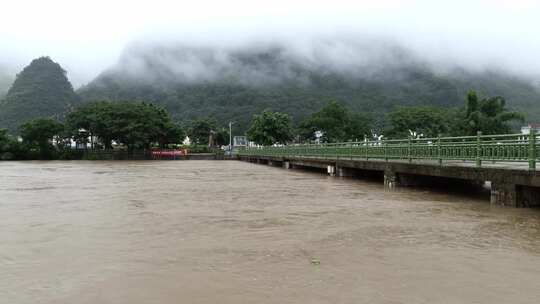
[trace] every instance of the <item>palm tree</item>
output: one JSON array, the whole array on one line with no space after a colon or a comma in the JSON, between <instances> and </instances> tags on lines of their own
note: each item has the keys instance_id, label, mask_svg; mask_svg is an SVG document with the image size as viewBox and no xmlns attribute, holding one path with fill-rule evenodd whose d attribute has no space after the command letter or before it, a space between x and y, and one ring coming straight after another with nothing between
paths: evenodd
<instances>
[{"instance_id":1,"label":"palm tree","mask_svg":"<svg viewBox=\"0 0 540 304\"><path fill-rule=\"evenodd\" d=\"M465 123L463 127L468 135L475 135L479 130L484 134L502 134L511 132L511 127L508 122L515 121L523 121L524 119L523 115L519 112L509 111L505 106L505 99L500 96L485 98L479 100L477 93L474 91L470 91L467 96L465 114Z\"/></svg>"}]
</instances>

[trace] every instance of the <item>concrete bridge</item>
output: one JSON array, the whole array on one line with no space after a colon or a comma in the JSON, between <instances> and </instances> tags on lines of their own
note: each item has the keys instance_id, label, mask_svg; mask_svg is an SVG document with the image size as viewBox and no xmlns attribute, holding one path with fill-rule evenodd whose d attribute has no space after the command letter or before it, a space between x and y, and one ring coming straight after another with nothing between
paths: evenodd
<instances>
[{"instance_id":1,"label":"concrete bridge","mask_svg":"<svg viewBox=\"0 0 540 304\"><path fill-rule=\"evenodd\" d=\"M386 187L391 188L406 186L428 186L436 184L450 187L460 184L483 184L488 181L491 185L491 204L519 207L540 207L540 176L536 167L538 145L535 134L490 135L486 136L479 134L475 136L457 137L379 141L370 141L312 145L292 145L277 147L262 147L245 149L238 152L237 156L240 160L283 167L287 169L296 168L317 168L331 175L340 176L381 176Z\"/></svg>"}]
</instances>

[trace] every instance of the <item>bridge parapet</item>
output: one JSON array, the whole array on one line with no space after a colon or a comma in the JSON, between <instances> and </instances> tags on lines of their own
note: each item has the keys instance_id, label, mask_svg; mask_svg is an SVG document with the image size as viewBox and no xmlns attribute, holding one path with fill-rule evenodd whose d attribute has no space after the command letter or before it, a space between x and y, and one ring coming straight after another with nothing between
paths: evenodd
<instances>
[{"instance_id":1,"label":"bridge parapet","mask_svg":"<svg viewBox=\"0 0 540 304\"><path fill-rule=\"evenodd\" d=\"M394 139L388 140L333 143L311 144L298 144L279 146L246 148L237 152L239 156L266 156L289 157L293 156L312 157L322 157L330 159L373 160L419 162L434 162L442 166L451 165L456 161L471 162L477 167L482 167L486 162L491 164L498 163L513 163L528 164L528 170L536 170L536 164L539 154L539 149L537 137L532 128L529 134L483 135L479 132L476 136L444 137L413 139Z\"/></svg>"}]
</instances>

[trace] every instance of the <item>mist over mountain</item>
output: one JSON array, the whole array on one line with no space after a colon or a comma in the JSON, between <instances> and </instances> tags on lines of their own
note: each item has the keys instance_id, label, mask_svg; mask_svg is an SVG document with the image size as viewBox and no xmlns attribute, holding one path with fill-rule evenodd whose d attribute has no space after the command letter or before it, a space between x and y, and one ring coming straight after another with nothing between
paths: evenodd
<instances>
[{"instance_id":1,"label":"mist over mountain","mask_svg":"<svg viewBox=\"0 0 540 304\"><path fill-rule=\"evenodd\" d=\"M286 43L255 42L232 46L222 45L155 44L135 43L126 48L118 63L104 72L78 91L83 100L145 100L165 106L177 120L188 120L204 116L212 116L224 123L230 120L237 121L241 129L245 128L253 114L269 108L291 114L297 121L317 110L332 99L347 104L352 110L374 113L378 121L383 122L383 114L397 106L428 105L449 107L462 105L466 91L475 90L487 95L501 95L507 98L509 107L526 112L529 120L540 120L540 92L531 80L494 69L488 70L468 69L452 63L436 64L422 58L419 54L393 43L371 39L359 40L322 39L309 41L290 41Z\"/></svg>"},{"instance_id":2,"label":"mist over mountain","mask_svg":"<svg viewBox=\"0 0 540 304\"><path fill-rule=\"evenodd\" d=\"M155 84L163 82L172 83L231 82L244 85L258 86L279 85L292 81L299 83L309 84L309 73L326 74L342 74L348 77L367 79L384 75L383 70L421 64L407 49L374 40L364 40L357 42L334 38L318 39L281 42L255 41L230 45L213 45L208 43L186 44L159 43L155 44L143 43L133 43L126 48L117 65L105 72L102 76L114 75L128 81Z\"/></svg>"}]
</instances>

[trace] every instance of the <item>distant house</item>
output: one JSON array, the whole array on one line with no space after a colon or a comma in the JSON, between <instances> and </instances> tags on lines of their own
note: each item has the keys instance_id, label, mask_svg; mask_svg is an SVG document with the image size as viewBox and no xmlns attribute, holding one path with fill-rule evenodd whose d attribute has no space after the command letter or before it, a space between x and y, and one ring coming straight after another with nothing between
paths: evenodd
<instances>
[{"instance_id":1,"label":"distant house","mask_svg":"<svg viewBox=\"0 0 540 304\"><path fill-rule=\"evenodd\" d=\"M535 131L535 133L540 134L540 124L529 124L529 125L521 127L521 133L524 134L529 134L532 127Z\"/></svg>"},{"instance_id":2,"label":"distant house","mask_svg":"<svg viewBox=\"0 0 540 304\"><path fill-rule=\"evenodd\" d=\"M248 141L246 136L234 136L233 139L233 147L245 147L248 145Z\"/></svg>"}]
</instances>

